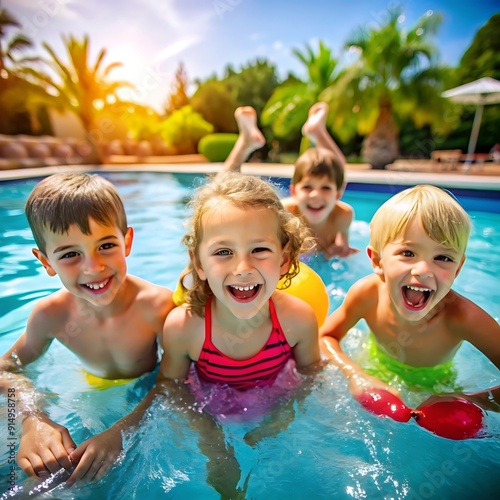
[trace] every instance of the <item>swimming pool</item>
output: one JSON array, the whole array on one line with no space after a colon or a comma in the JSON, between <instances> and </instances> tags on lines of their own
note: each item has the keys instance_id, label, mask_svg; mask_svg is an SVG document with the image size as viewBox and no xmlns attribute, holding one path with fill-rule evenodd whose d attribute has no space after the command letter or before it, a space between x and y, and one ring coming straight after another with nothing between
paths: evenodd
<instances>
[{"instance_id":1,"label":"swimming pool","mask_svg":"<svg viewBox=\"0 0 500 500\"><path fill-rule=\"evenodd\" d=\"M412 422L405 424L378 418L364 411L349 395L345 379L332 366L317 378L303 403L294 403L295 416L289 427L274 438L264 439L254 449L245 444L243 437L255 422L224 423L227 439L234 447L242 472L240 486L249 475L247 498L408 498L495 497L498 490L500 458L500 418L497 413L487 416L488 438L456 442L435 437ZM66 490L60 485L42 498L114 499L119 498L219 498L218 494L206 483L206 458L199 452L195 433L180 416L164 405L153 408L150 417L131 439L124 457L99 484ZM140 173L105 174L117 187L124 200L130 224L135 230L134 246L128 261L129 272L171 288L175 286L179 273L187 262L186 252L180 242L193 183L202 180L191 175ZM154 380L154 373L128 384L103 391L91 390L84 380L78 360L59 344L53 343L48 352L28 369L38 388L46 393L47 408L53 419L69 428L77 443L108 427L140 401ZM39 298L59 288L59 279L48 277L31 254L32 239L23 211L24 201L37 180L0 183L0 316L0 351L4 352L22 332L31 308ZM466 263L454 287L496 317L500 318L500 291L497 283L500 270L500 214L470 210L474 225ZM339 305L351 283L372 271L368 259L363 252L346 260L314 258L309 263L321 274L328 286L332 309ZM464 344L456 356L460 383L465 389L474 390L500 383L499 371L470 346ZM351 233L351 245L364 250L368 241L368 223L376 208L392 194L349 189L343 198L357 210ZM7 415L6 404L1 404L0 417L0 478L8 478ZM366 336L366 328L362 325L346 338L346 350L357 353ZM16 469L15 482L28 490L34 485ZM407 402L415 405L427 396L405 392ZM7 479L3 480L0 492L8 489Z\"/></svg>"}]
</instances>

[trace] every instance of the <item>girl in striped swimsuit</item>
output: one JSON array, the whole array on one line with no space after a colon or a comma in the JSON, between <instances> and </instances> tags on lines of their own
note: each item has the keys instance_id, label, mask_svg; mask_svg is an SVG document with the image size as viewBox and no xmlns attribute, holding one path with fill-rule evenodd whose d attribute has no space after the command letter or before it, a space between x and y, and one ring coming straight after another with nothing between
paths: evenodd
<instances>
[{"instance_id":1,"label":"girl in striped swimsuit","mask_svg":"<svg viewBox=\"0 0 500 500\"><path fill-rule=\"evenodd\" d=\"M261 178L226 172L201 188L193 200L194 213L190 221L190 229L184 240L189 250L194 282L186 295L186 304L173 310L165 323L162 341L164 351L159 376L172 380L185 380L192 364L200 381L227 385L239 390L247 390L259 386L271 386L288 361L293 358L298 368L310 365L320 360L316 318L311 307L299 299L276 289L279 279L285 275L290 280L298 273L298 256L313 244L303 223L284 209L274 189Z\"/></svg>"}]
</instances>

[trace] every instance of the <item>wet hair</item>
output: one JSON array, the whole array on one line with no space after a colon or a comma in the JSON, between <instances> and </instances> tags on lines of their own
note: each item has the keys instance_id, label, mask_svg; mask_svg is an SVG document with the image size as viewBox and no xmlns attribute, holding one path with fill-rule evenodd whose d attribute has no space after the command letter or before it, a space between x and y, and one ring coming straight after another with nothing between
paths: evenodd
<instances>
[{"instance_id":1,"label":"wet hair","mask_svg":"<svg viewBox=\"0 0 500 500\"><path fill-rule=\"evenodd\" d=\"M25 208L25 212L37 246L42 253L46 255L46 247L45 234L49 232L57 234L67 233L71 225L76 224L84 234L90 234L90 228L89 219L93 219L99 224L110 227L117 226L125 236L127 229L127 221L123 203L113 184L98 175L82 173L63 173L50 176L38 183L29 195Z\"/></svg>"},{"instance_id":2,"label":"wet hair","mask_svg":"<svg viewBox=\"0 0 500 500\"><path fill-rule=\"evenodd\" d=\"M190 255L192 261L199 260L199 247L203 237L203 231L202 218L205 213L225 201L240 209L259 207L270 209L278 221L278 236L283 249L286 245L291 261L290 269L284 274L285 279L282 289L290 286L292 280L299 272L298 262L300 254L313 248L315 243L308 229L300 219L286 210L283 206L276 192L270 184L257 177L230 172L219 175L196 191L190 205L194 212L188 223L188 231L183 238L183 243L188 247ZM188 290L186 296L186 304L188 309L203 318L205 305L212 293L207 281L201 280L197 273L193 271L193 284Z\"/></svg>"},{"instance_id":3,"label":"wet hair","mask_svg":"<svg viewBox=\"0 0 500 500\"><path fill-rule=\"evenodd\" d=\"M335 183L338 190L342 189L344 185L344 166L342 162L335 153L325 148L310 148L303 153L296 161L294 166L295 168L291 183L293 186L300 182L303 178L309 176L320 177L327 176L331 183Z\"/></svg>"},{"instance_id":4,"label":"wet hair","mask_svg":"<svg viewBox=\"0 0 500 500\"><path fill-rule=\"evenodd\" d=\"M378 254L389 243L403 235L408 225L417 217L421 220L424 229L432 240L464 255L467 245L471 227L471 222L469 216L454 197L443 189L429 185L417 185L393 196L380 207L374 215L370 224L370 244Z\"/></svg>"}]
</instances>

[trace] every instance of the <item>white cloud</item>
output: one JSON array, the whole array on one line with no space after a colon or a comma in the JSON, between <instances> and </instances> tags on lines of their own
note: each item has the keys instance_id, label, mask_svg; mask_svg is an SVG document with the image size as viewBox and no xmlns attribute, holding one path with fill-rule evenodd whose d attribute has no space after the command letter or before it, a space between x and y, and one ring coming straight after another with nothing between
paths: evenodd
<instances>
[{"instance_id":1,"label":"white cloud","mask_svg":"<svg viewBox=\"0 0 500 500\"><path fill-rule=\"evenodd\" d=\"M212 20L215 19L215 12L213 8L208 9L198 5L196 9L191 10L187 13L182 11L183 3L176 0L162 0L162 3L155 0L141 0L141 6L154 14L161 22L165 23L165 30L178 34L197 33L202 37L208 30L211 25Z\"/></svg>"},{"instance_id":2,"label":"white cloud","mask_svg":"<svg viewBox=\"0 0 500 500\"><path fill-rule=\"evenodd\" d=\"M180 39L167 46L160 51L153 60L155 62L159 62L175 56L181 53L185 50L191 46L196 44L200 42L200 36L188 36Z\"/></svg>"},{"instance_id":3,"label":"white cloud","mask_svg":"<svg viewBox=\"0 0 500 500\"><path fill-rule=\"evenodd\" d=\"M69 19L74 19L77 17L77 13L73 7L79 4L79 0L39 0L35 1L31 0L7 0L5 7L9 10L9 7L14 7L17 9L26 11L26 15L36 19L36 16L45 16Z\"/></svg>"}]
</instances>

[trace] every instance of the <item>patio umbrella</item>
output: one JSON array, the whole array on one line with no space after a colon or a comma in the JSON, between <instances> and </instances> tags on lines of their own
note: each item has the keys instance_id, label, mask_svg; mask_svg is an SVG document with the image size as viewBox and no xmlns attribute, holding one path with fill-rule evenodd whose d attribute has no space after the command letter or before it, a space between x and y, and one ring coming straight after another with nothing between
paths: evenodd
<instances>
[{"instance_id":1,"label":"patio umbrella","mask_svg":"<svg viewBox=\"0 0 500 500\"><path fill-rule=\"evenodd\" d=\"M480 79L443 92L442 96L458 103L469 104L477 104L467 154L470 160L475 151L479 131L481 122L484 105L500 103L500 81L487 77Z\"/></svg>"}]
</instances>

